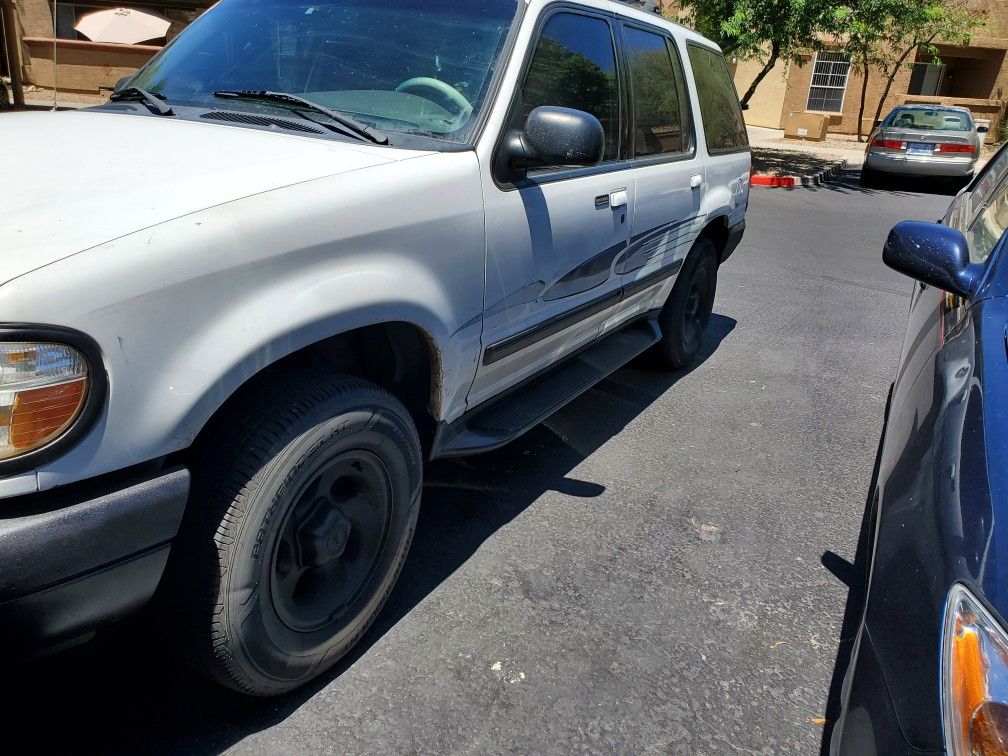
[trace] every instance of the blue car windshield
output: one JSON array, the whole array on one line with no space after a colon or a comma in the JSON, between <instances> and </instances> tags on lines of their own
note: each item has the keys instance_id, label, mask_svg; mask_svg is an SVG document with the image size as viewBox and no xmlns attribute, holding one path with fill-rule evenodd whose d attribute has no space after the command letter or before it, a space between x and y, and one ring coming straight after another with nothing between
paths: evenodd
<instances>
[{"instance_id":1,"label":"blue car windshield","mask_svg":"<svg viewBox=\"0 0 1008 756\"><path fill-rule=\"evenodd\" d=\"M517 9L517 0L221 0L140 71L130 84L163 96L171 103L246 110L298 106L214 98L214 91L267 90L294 94L386 132L415 133L455 142L468 141L489 89Z\"/></svg>"}]
</instances>

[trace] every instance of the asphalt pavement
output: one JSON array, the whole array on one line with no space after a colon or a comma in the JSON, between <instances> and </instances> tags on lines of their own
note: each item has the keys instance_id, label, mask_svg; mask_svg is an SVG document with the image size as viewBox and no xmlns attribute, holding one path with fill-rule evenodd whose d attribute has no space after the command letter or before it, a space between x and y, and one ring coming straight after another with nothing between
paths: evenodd
<instances>
[{"instance_id":1,"label":"asphalt pavement","mask_svg":"<svg viewBox=\"0 0 1008 756\"><path fill-rule=\"evenodd\" d=\"M265 702L226 692L187 672L140 623L127 624L90 644L7 671L1 720L9 744L27 735L33 750L238 753L559 753L582 752L809 754L818 752L839 684L836 663L851 630L848 583L888 389L905 326L910 282L882 266L879 252L887 230L901 218L937 219L951 197L927 192L862 190L853 172L829 186L795 190L753 189L744 243L721 269L714 317L701 362L681 374L660 373L640 363L623 369L514 444L498 452L430 468L415 542L399 584L376 625L349 657L307 690Z\"/></svg>"}]
</instances>

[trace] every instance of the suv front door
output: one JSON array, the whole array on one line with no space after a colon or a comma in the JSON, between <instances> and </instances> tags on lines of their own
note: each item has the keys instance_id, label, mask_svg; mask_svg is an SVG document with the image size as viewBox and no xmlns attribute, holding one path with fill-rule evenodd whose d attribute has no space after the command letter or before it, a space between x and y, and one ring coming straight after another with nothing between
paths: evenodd
<instances>
[{"instance_id":1,"label":"suv front door","mask_svg":"<svg viewBox=\"0 0 1008 756\"><path fill-rule=\"evenodd\" d=\"M620 299L620 277L613 270L627 248L634 194L633 171L622 157L625 111L611 15L564 8L552 12L541 19L500 136L512 129L521 129L529 112L537 106L561 106L586 111L601 120L606 136L605 156L600 166L530 170L526 178L505 184L487 168L483 176L486 219L487 261L482 355L468 401L471 407L540 371L594 339Z\"/></svg>"}]
</instances>

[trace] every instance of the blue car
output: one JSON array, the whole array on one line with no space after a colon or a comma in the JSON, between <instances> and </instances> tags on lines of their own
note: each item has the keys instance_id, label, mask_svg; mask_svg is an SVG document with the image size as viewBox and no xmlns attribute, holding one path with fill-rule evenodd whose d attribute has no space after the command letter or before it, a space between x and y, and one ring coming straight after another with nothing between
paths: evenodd
<instances>
[{"instance_id":1,"label":"blue car","mask_svg":"<svg viewBox=\"0 0 1008 756\"><path fill-rule=\"evenodd\" d=\"M840 696L840 712L832 732L830 752L843 755L898 754L1008 754L1008 341L1008 153L1003 147L968 187L955 198L941 223L903 222L892 230L882 251L885 264L917 280L912 292L907 332L889 402L863 533L862 553L867 554L867 596Z\"/></svg>"}]
</instances>

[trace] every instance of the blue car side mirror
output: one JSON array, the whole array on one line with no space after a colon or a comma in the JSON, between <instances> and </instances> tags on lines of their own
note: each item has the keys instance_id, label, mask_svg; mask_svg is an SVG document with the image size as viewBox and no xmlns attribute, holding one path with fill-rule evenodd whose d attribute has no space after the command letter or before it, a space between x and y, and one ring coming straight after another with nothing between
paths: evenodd
<instances>
[{"instance_id":1,"label":"blue car side mirror","mask_svg":"<svg viewBox=\"0 0 1008 756\"><path fill-rule=\"evenodd\" d=\"M982 266L970 263L968 242L960 231L941 224L912 221L906 221L898 224L891 230L883 249L883 262L895 270L925 283L966 298L974 295L982 273Z\"/></svg>"}]
</instances>

